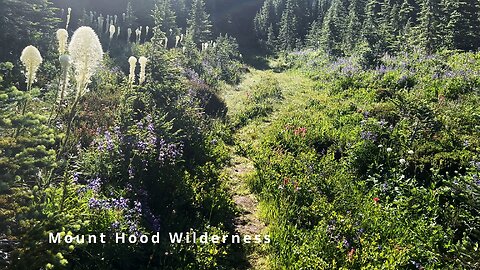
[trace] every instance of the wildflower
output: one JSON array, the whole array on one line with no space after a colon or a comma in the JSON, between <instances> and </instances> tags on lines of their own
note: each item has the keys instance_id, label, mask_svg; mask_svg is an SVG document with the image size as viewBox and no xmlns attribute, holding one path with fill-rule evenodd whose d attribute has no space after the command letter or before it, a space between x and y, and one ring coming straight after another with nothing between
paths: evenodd
<instances>
[{"instance_id":1,"label":"wildflower","mask_svg":"<svg viewBox=\"0 0 480 270\"><path fill-rule=\"evenodd\" d=\"M118 38L120 34L121 28L119 25L117 28L116 34L117 32L117 38Z\"/></svg>"},{"instance_id":2,"label":"wildflower","mask_svg":"<svg viewBox=\"0 0 480 270\"><path fill-rule=\"evenodd\" d=\"M70 22L71 16L71 12L73 10L69 7L67 10L67 17L66 28L67 30Z\"/></svg>"},{"instance_id":3,"label":"wildflower","mask_svg":"<svg viewBox=\"0 0 480 270\"><path fill-rule=\"evenodd\" d=\"M130 42L132 31L132 29L131 28L127 28L127 42Z\"/></svg>"},{"instance_id":4,"label":"wildflower","mask_svg":"<svg viewBox=\"0 0 480 270\"><path fill-rule=\"evenodd\" d=\"M142 84L145 80L146 66L148 59L146 57L142 56L143 57L140 57L138 61L140 65L140 69L139 84Z\"/></svg>"},{"instance_id":5,"label":"wildflower","mask_svg":"<svg viewBox=\"0 0 480 270\"><path fill-rule=\"evenodd\" d=\"M377 146L379 147L377 148L383 148L383 145L381 144Z\"/></svg>"},{"instance_id":6,"label":"wildflower","mask_svg":"<svg viewBox=\"0 0 480 270\"><path fill-rule=\"evenodd\" d=\"M411 155L415 154L414 153L414 151L413 150L409 150L407 153Z\"/></svg>"},{"instance_id":7,"label":"wildflower","mask_svg":"<svg viewBox=\"0 0 480 270\"><path fill-rule=\"evenodd\" d=\"M133 84L135 81L135 71L137 60L138 59L133 56L131 56L128 60L128 61L130 65L129 82Z\"/></svg>"},{"instance_id":8,"label":"wildflower","mask_svg":"<svg viewBox=\"0 0 480 270\"><path fill-rule=\"evenodd\" d=\"M58 29L56 32L56 37L58 42L59 48L58 46L59 54L62 55L65 53L68 39L68 34L67 30L63 29Z\"/></svg>"},{"instance_id":9,"label":"wildflower","mask_svg":"<svg viewBox=\"0 0 480 270\"><path fill-rule=\"evenodd\" d=\"M393 149L389 147L389 148L386 149L387 152L392 152L393 150Z\"/></svg>"},{"instance_id":10,"label":"wildflower","mask_svg":"<svg viewBox=\"0 0 480 270\"><path fill-rule=\"evenodd\" d=\"M149 26L146 26L146 30L145 37L147 37L149 33Z\"/></svg>"},{"instance_id":11,"label":"wildflower","mask_svg":"<svg viewBox=\"0 0 480 270\"><path fill-rule=\"evenodd\" d=\"M136 36L136 43L139 43L141 38L141 32L140 28L138 28L135 30Z\"/></svg>"},{"instance_id":12,"label":"wildflower","mask_svg":"<svg viewBox=\"0 0 480 270\"><path fill-rule=\"evenodd\" d=\"M111 25L110 25L109 29L110 37L109 37L111 41L115 33L116 29L116 28L113 24Z\"/></svg>"},{"instance_id":13,"label":"wildflower","mask_svg":"<svg viewBox=\"0 0 480 270\"><path fill-rule=\"evenodd\" d=\"M402 164L402 165L406 163L406 160L402 158L402 159L399 160L400 164Z\"/></svg>"},{"instance_id":14,"label":"wildflower","mask_svg":"<svg viewBox=\"0 0 480 270\"><path fill-rule=\"evenodd\" d=\"M116 230L120 228L120 223L117 221L116 221L112 223L111 226L112 229Z\"/></svg>"},{"instance_id":15,"label":"wildflower","mask_svg":"<svg viewBox=\"0 0 480 270\"><path fill-rule=\"evenodd\" d=\"M27 90L29 90L36 77L36 73L39 67L43 60L40 53L37 48L31 45L23 49L20 59L25 68L25 73L27 85Z\"/></svg>"},{"instance_id":16,"label":"wildflower","mask_svg":"<svg viewBox=\"0 0 480 270\"><path fill-rule=\"evenodd\" d=\"M104 20L104 19L101 15L97 18L98 24L97 28L98 32L102 33L101 32L103 28Z\"/></svg>"},{"instance_id":17,"label":"wildflower","mask_svg":"<svg viewBox=\"0 0 480 270\"><path fill-rule=\"evenodd\" d=\"M72 63L75 69L75 74L77 85L77 98L82 96L86 92L86 88L91 78L103 57L103 51L98 37L92 28L84 26L82 26L75 31L73 35L68 48L72 61Z\"/></svg>"},{"instance_id":18,"label":"wildflower","mask_svg":"<svg viewBox=\"0 0 480 270\"><path fill-rule=\"evenodd\" d=\"M295 135L301 135L303 137L307 136L306 135L307 129L304 127L300 127L302 128L297 128L294 132Z\"/></svg>"},{"instance_id":19,"label":"wildflower","mask_svg":"<svg viewBox=\"0 0 480 270\"><path fill-rule=\"evenodd\" d=\"M380 200L380 198L376 197L372 199L375 201L373 202L378 203Z\"/></svg>"},{"instance_id":20,"label":"wildflower","mask_svg":"<svg viewBox=\"0 0 480 270\"><path fill-rule=\"evenodd\" d=\"M164 40L165 40L164 48L167 49L168 42L168 38L166 36Z\"/></svg>"},{"instance_id":21,"label":"wildflower","mask_svg":"<svg viewBox=\"0 0 480 270\"><path fill-rule=\"evenodd\" d=\"M355 248L352 248L348 253L347 255L349 260L352 260L355 252Z\"/></svg>"},{"instance_id":22,"label":"wildflower","mask_svg":"<svg viewBox=\"0 0 480 270\"><path fill-rule=\"evenodd\" d=\"M67 89L68 81L68 71L70 67L71 63L71 59L69 55L62 55L58 58L61 66L62 76L62 85L59 90L59 93L57 103L61 104L64 98L66 87Z\"/></svg>"},{"instance_id":23,"label":"wildflower","mask_svg":"<svg viewBox=\"0 0 480 270\"><path fill-rule=\"evenodd\" d=\"M176 49L180 40L180 36L177 35L176 38L175 47Z\"/></svg>"}]
</instances>

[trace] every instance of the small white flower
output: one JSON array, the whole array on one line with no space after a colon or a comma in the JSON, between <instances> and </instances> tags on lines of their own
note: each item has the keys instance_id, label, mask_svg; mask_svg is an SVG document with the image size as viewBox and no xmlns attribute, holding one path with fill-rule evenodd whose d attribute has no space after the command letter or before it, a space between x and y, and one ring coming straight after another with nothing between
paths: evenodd
<instances>
[{"instance_id":1,"label":"small white flower","mask_svg":"<svg viewBox=\"0 0 480 270\"><path fill-rule=\"evenodd\" d=\"M402 159L399 160L400 164L402 164L402 165L406 163L406 160L402 158Z\"/></svg>"},{"instance_id":2,"label":"small white flower","mask_svg":"<svg viewBox=\"0 0 480 270\"><path fill-rule=\"evenodd\" d=\"M408 153L408 154L413 155L414 153L414 151L413 150L409 150Z\"/></svg>"},{"instance_id":3,"label":"small white flower","mask_svg":"<svg viewBox=\"0 0 480 270\"><path fill-rule=\"evenodd\" d=\"M386 149L387 152L392 152L393 150L393 149L389 147L389 148Z\"/></svg>"},{"instance_id":4,"label":"small white flower","mask_svg":"<svg viewBox=\"0 0 480 270\"><path fill-rule=\"evenodd\" d=\"M379 147L377 148L383 148L383 145L381 144L377 146Z\"/></svg>"}]
</instances>

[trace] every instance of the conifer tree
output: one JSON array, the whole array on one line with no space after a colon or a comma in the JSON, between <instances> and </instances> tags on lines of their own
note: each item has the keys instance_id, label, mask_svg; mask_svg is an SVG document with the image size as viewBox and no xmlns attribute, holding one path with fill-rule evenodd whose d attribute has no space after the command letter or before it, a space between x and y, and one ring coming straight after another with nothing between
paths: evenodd
<instances>
[{"instance_id":1,"label":"conifer tree","mask_svg":"<svg viewBox=\"0 0 480 270\"><path fill-rule=\"evenodd\" d=\"M344 41L346 46L345 46L348 51L354 49L361 39L362 26L364 19L364 12L365 0L352 0L350 3L347 21L345 37Z\"/></svg>"},{"instance_id":2,"label":"conifer tree","mask_svg":"<svg viewBox=\"0 0 480 270\"><path fill-rule=\"evenodd\" d=\"M342 44L346 27L345 23L346 11L344 6L341 0L333 0L332 4L330 8L327 13L322 25L321 36L321 45L324 50L334 55L343 55Z\"/></svg>"},{"instance_id":3,"label":"conifer tree","mask_svg":"<svg viewBox=\"0 0 480 270\"><path fill-rule=\"evenodd\" d=\"M424 0L421 6L421 8L419 20L419 24L416 29L418 36L418 45L422 48L429 52L433 52L436 50L440 49L443 41L442 38L442 29L440 1L438 0Z\"/></svg>"},{"instance_id":4,"label":"conifer tree","mask_svg":"<svg viewBox=\"0 0 480 270\"><path fill-rule=\"evenodd\" d=\"M60 20L55 16L56 8L54 8L51 2L47 0L0 0L0 61L5 60L17 59L21 51L17 48L23 48L30 44L34 44L44 50L48 45L48 35L53 33Z\"/></svg>"},{"instance_id":5,"label":"conifer tree","mask_svg":"<svg viewBox=\"0 0 480 270\"><path fill-rule=\"evenodd\" d=\"M0 74L0 181L0 191L1 191L13 184L28 184L32 186L39 183L42 178L41 174L42 169L51 169L55 162L55 153L53 146L55 142L55 138L53 130L46 125L47 118L43 115L32 112L20 113L22 104L38 91L33 91L27 92L18 90L16 87L9 85L4 81L4 77ZM13 65L10 63L0 63L0 72L7 73L11 72Z\"/></svg>"},{"instance_id":6,"label":"conifer tree","mask_svg":"<svg viewBox=\"0 0 480 270\"><path fill-rule=\"evenodd\" d=\"M259 38L261 43L268 43L268 36L272 34L273 30L273 25L275 17L275 13L274 6L272 0L266 0L264 4L260 10L256 15L254 19L254 26L257 37Z\"/></svg>"},{"instance_id":7,"label":"conifer tree","mask_svg":"<svg viewBox=\"0 0 480 270\"><path fill-rule=\"evenodd\" d=\"M297 30L298 32L297 25L298 21L295 12L295 5L293 0L287 0L286 5L281 18L279 34L278 39L279 45L278 43L279 49L286 50L292 50L295 46L297 35Z\"/></svg>"},{"instance_id":8,"label":"conifer tree","mask_svg":"<svg viewBox=\"0 0 480 270\"><path fill-rule=\"evenodd\" d=\"M187 20L189 36L190 34L192 39L196 44L206 42L210 39L211 35L211 31L212 25L209 18L209 14L205 10L205 5L203 0L193 0L192 6L190 14L190 18Z\"/></svg>"},{"instance_id":9,"label":"conifer tree","mask_svg":"<svg viewBox=\"0 0 480 270\"><path fill-rule=\"evenodd\" d=\"M480 2L475 0L452 0L452 5L455 9L450 11L455 12L456 10L456 14L450 18L450 29L454 34L454 39L453 41L456 48L463 50L477 50L480 46Z\"/></svg>"},{"instance_id":10,"label":"conifer tree","mask_svg":"<svg viewBox=\"0 0 480 270\"><path fill-rule=\"evenodd\" d=\"M155 7L153 11L153 15L155 25L153 29L154 33L154 40L159 41L157 40L162 40L166 37L173 42L175 41L173 37L179 33L179 31L176 22L176 16L175 12L172 8L171 0L156 0Z\"/></svg>"}]
</instances>

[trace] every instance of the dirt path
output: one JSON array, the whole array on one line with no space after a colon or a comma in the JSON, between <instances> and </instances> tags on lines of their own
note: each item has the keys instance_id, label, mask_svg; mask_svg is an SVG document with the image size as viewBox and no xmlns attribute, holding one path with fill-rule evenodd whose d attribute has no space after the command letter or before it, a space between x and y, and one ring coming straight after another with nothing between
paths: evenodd
<instances>
[{"instance_id":1,"label":"dirt path","mask_svg":"<svg viewBox=\"0 0 480 270\"><path fill-rule=\"evenodd\" d=\"M260 70L252 68L242 81L241 85L226 87L222 94L229 109L229 115L233 117L237 114L242 112L252 90L263 78L268 77L272 78L278 82L285 99L281 102L274 104L273 112L266 117L261 118L251 121L239 129L235 131L234 136L235 145L230 146L231 163L225 169L229 179L227 185L229 187L231 196L239 211L237 216L234 221L235 231L241 235L262 235L267 233L266 225L260 217L259 201L249 188L248 179L256 172L252 162L243 151L238 151L238 149L249 150L255 149L260 142L263 133L282 110L286 110L285 107L290 106L298 106L299 101L307 99L311 97L311 93L303 90L312 88L312 81L295 73L281 72L277 73L270 69ZM269 269L266 248L268 244L257 245L251 244L243 247L248 266L240 268L244 269L264 270Z\"/></svg>"},{"instance_id":2,"label":"dirt path","mask_svg":"<svg viewBox=\"0 0 480 270\"><path fill-rule=\"evenodd\" d=\"M239 212L234 221L235 231L242 236L247 235L261 235L264 231L266 227L264 223L260 219L258 215L258 201L255 195L250 192L246 181L248 176L255 171L252 162L248 159L239 155L232 150L232 159L230 165L225 169L229 176L229 181L228 185L234 202L236 205ZM253 244L244 247L247 254L246 258L248 262L247 269L266 269L266 259L260 246Z\"/></svg>"}]
</instances>

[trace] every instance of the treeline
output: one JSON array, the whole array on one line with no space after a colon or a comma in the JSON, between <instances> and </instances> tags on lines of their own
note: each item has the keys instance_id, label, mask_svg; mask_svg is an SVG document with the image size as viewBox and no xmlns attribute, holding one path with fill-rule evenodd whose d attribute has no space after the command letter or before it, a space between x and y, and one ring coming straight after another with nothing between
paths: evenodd
<instances>
[{"instance_id":1,"label":"treeline","mask_svg":"<svg viewBox=\"0 0 480 270\"><path fill-rule=\"evenodd\" d=\"M354 52L369 52L373 54L394 53L410 49L422 49L428 53L444 49L456 49L468 51L477 50L480 45L480 2L471 0L266 0L255 18L255 31L261 43L270 50L291 50L298 47L305 46L320 48L333 55L348 55Z\"/></svg>"}]
</instances>

